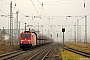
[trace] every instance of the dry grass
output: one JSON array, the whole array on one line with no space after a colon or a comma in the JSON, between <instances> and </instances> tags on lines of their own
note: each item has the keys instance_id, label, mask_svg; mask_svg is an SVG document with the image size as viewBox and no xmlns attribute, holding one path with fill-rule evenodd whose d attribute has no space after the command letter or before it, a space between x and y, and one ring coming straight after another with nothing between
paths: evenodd
<instances>
[{"instance_id":1,"label":"dry grass","mask_svg":"<svg viewBox=\"0 0 90 60\"><path fill-rule=\"evenodd\" d=\"M83 48L90 48L90 43L86 43L80 42L72 42L69 44L73 44Z\"/></svg>"},{"instance_id":2,"label":"dry grass","mask_svg":"<svg viewBox=\"0 0 90 60\"><path fill-rule=\"evenodd\" d=\"M6 43L0 42L0 55L6 53L14 51L19 49L19 46L16 44L12 46L10 46L10 45Z\"/></svg>"},{"instance_id":3,"label":"dry grass","mask_svg":"<svg viewBox=\"0 0 90 60\"><path fill-rule=\"evenodd\" d=\"M68 50L64 50L64 52L62 51L62 47L61 49L60 47L61 53L63 60L90 60L90 59L77 54L76 54L72 52L66 51Z\"/></svg>"},{"instance_id":4,"label":"dry grass","mask_svg":"<svg viewBox=\"0 0 90 60\"><path fill-rule=\"evenodd\" d=\"M84 51L89 52L90 52L90 43L85 44L87 43L77 42L68 42L70 43L65 43L65 45L67 45L69 47L73 48Z\"/></svg>"}]
</instances>

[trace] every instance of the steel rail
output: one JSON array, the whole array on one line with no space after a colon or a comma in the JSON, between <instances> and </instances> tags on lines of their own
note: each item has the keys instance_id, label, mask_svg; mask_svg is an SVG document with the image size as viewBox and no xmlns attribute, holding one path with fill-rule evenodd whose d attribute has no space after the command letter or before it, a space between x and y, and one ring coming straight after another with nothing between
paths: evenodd
<instances>
[{"instance_id":1,"label":"steel rail","mask_svg":"<svg viewBox=\"0 0 90 60\"><path fill-rule=\"evenodd\" d=\"M80 55L86 57L90 58L90 53L79 50L77 50L72 48L66 47L63 48L65 49L72 52Z\"/></svg>"},{"instance_id":2,"label":"steel rail","mask_svg":"<svg viewBox=\"0 0 90 60\"><path fill-rule=\"evenodd\" d=\"M13 52L1 55L0 60L6 60L16 56L22 54L26 52L27 51L15 51L17 52Z\"/></svg>"},{"instance_id":3,"label":"steel rail","mask_svg":"<svg viewBox=\"0 0 90 60\"><path fill-rule=\"evenodd\" d=\"M72 52L80 55L85 57L90 58L90 53L80 50L78 50L73 48L67 47L69 46L64 45L64 49L65 49ZM61 42L60 46L62 47L63 44Z\"/></svg>"},{"instance_id":4,"label":"steel rail","mask_svg":"<svg viewBox=\"0 0 90 60\"><path fill-rule=\"evenodd\" d=\"M39 55L39 54L48 49L50 50L50 48L48 48L52 45L49 46L45 48L39 52L28 59L28 60L32 60ZM42 58L43 58L43 57L42 56Z\"/></svg>"},{"instance_id":5,"label":"steel rail","mask_svg":"<svg viewBox=\"0 0 90 60\"><path fill-rule=\"evenodd\" d=\"M0 59L1 58L8 55L16 53L22 50L17 50L19 51L15 51L4 54L0 55Z\"/></svg>"},{"instance_id":6,"label":"steel rail","mask_svg":"<svg viewBox=\"0 0 90 60\"><path fill-rule=\"evenodd\" d=\"M53 48L53 47L50 49L49 50L41 60L44 60L46 57L50 52Z\"/></svg>"}]
</instances>

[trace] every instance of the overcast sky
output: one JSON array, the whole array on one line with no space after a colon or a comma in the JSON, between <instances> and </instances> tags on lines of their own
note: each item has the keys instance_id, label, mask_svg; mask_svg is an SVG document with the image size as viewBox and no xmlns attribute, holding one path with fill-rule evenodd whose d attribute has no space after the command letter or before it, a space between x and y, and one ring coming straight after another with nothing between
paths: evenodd
<instances>
[{"instance_id":1,"label":"overcast sky","mask_svg":"<svg viewBox=\"0 0 90 60\"><path fill-rule=\"evenodd\" d=\"M85 27L86 26L82 26L85 25L85 18L82 17L85 15L87 15L87 25L88 29L87 30L89 34L90 26L89 28L90 24L90 0L85 0L85 9L84 6L84 0L12 0L13 4L13 13L15 13L17 12L15 11L19 11L19 20L21 23L21 28L24 28L24 23L26 22L27 24L34 25L34 26L39 24L40 25L44 25L43 31L44 29L44 31L49 29L49 32L50 30L53 35L55 33L52 33L52 31L56 32L57 31L61 31L62 25L66 28L66 32L65 32L68 40L68 36L67 32L72 30L73 38L74 40L74 24L77 23L77 19L79 20L79 24L82 25L81 30L81 34L83 35L82 37L84 37ZM10 15L10 4L11 0L0 0L0 15L4 15L7 16L9 13ZM0 28L4 27L7 28L8 28L8 19L7 17L3 17L1 16L0 19L1 20L0 23ZM16 28L16 22L15 24L16 20L15 22L16 18L16 15L14 14L14 28ZM40 17L36 18L32 18L35 16L41 16L42 19L38 18ZM53 25L52 29L51 30L50 26ZM31 28L37 29L37 27L33 27ZM88 33L88 38L89 40L89 36L90 36ZM66 17L68 16L73 16L71 17ZM25 16L29 16L30 17L25 17ZM41 31L41 26L40 29ZM15 5L16 3L16 7ZM85 38L81 38L83 39ZM61 26L58 26L59 25Z\"/></svg>"}]
</instances>

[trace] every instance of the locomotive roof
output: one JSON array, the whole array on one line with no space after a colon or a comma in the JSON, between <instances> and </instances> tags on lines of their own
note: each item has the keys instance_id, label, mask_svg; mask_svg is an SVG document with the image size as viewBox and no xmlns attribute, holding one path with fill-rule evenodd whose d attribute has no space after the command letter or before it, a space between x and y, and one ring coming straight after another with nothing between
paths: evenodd
<instances>
[{"instance_id":1,"label":"locomotive roof","mask_svg":"<svg viewBox=\"0 0 90 60\"><path fill-rule=\"evenodd\" d=\"M25 32L20 32L23 33L32 33L29 31L23 31Z\"/></svg>"},{"instance_id":2,"label":"locomotive roof","mask_svg":"<svg viewBox=\"0 0 90 60\"><path fill-rule=\"evenodd\" d=\"M36 32L26 31L20 33L35 33L36 35Z\"/></svg>"}]
</instances>

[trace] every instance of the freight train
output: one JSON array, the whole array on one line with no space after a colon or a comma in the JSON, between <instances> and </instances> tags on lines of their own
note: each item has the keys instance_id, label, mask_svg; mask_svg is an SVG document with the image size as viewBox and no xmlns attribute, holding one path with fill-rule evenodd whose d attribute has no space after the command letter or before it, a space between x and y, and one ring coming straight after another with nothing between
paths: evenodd
<instances>
[{"instance_id":1,"label":"freight train","mask_svg":"<svg viewBox=\"0 0 90 60\"><path fill-rule=\"evenodd\" d=\"M21 32L20 35L20 41L19 39L20 44L19 45L21 49L29 48L34 47L45 44L53 42L53 39L43 35L39 34L35 33L37 32L24 31L25 32Z\"/></svg>"}]
</instances>

